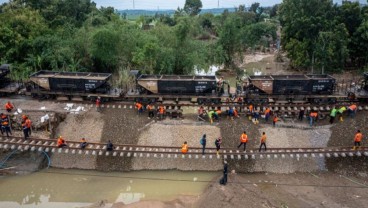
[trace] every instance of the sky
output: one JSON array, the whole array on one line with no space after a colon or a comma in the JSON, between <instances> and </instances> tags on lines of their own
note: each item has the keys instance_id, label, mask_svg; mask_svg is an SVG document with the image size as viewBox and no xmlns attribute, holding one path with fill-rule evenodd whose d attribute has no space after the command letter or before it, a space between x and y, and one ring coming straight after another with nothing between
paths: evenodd
<instances>
[{"instance_id":1,"label":"sky","mask_svg":"<svg viewBox=\"0 0 368 208\"><path fill-rule=\"evenodd\" d=\"M105 7L110 6L114 7L116 9L136 9L157 10L176 9L184 6L185 0L91 0L96 2L98 7L103 6ZM282 2L282 0L202 0L203 9L218 8L218 3L220 8L231 8L236 7L243 4L249 6L255 2L259 2L261 6L271 6ZM367 3L367 0L358 0L362 3ZM9 0L0 0L0 3L6 2ZM339 2L340 4L342 0L334 0L334 2ZM134 1L134 7L132 6Z\"/></svg>"}]
</instances>

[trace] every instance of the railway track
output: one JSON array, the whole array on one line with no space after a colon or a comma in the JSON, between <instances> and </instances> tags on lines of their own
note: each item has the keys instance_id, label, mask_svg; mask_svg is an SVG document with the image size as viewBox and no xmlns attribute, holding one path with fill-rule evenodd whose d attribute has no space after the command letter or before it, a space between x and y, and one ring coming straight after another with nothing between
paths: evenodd
<instances>
[{"instance_id":1,"label":"railway track","mask_svg":"<svg viewBox=\"0 0 368 208\"><path fill-rule=\"evenodd\" d=\"M206 154L202 155L202 148L189 148L188 154L182 154L180 151L180 147L160 146L147 146L126 144L116 145L114 151L106 151L106 144L100 143L89 143L85 149L81 149L79 146L81 142L67 141L67 147L59 148L56 145L56 140L52 139L46 139L32 138L25 140L21 137L6 137L2 136L0 139L0 148L8 150L33 151L52 153L59 153L81 155L109 156L116 157L139 158L193 158L197 159L201 158L218 159L250 159L293 158L297 159L304 158L323 158L363 156L368 156L368 146L361 147L357 150L354 150L350 147L331 147L309 148L270 148L265 152L258 152L258 149L248 149L244 152L233 148L222 148L219 155L216 154L216 148L206 148Z\"/></svg>"}]
</instances>

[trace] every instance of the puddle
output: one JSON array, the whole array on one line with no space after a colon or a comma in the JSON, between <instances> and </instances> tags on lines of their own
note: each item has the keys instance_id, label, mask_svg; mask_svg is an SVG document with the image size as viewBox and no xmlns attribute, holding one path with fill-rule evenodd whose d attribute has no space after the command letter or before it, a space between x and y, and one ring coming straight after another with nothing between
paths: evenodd
<instances>
[{"instance_id":1,"label":"puddle","mask_svg":"<svg viewBox=\"0 0 368 208\"><path fill-rule=\"evenodd\" d=\"M111 173L105 173L94 171L51 169L35 173L30 175L5 177L0 177L0 207L51 207L55 208L62 207L79 207L88 206L102 200L107 200L109 204L120 202L130 204L135 202L148 200L169 201L174 199L181 195L197 196L201 194L212 179L220 173L212 172L191 172L169 171L140 171L124 173L117 172Z\"/></svg>"}]
</instances>

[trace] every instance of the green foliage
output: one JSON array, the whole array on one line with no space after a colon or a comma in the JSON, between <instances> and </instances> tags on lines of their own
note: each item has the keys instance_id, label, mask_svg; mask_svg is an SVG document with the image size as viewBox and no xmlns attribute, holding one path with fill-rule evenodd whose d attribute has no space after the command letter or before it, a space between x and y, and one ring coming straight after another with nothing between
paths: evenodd
<instances>
[{"instance_id":1,"label":"green foliage","mask_svg":"<svg viewBox=\"0 0 368 208\"><path fill-rule=\"evenodd\" d=\"M202 6L202 4L201 0L186 0L185 3L184 8L183 8L186 13L191 16L194 16L199 14L201 10Z\"/></svg>"}]
</instances>

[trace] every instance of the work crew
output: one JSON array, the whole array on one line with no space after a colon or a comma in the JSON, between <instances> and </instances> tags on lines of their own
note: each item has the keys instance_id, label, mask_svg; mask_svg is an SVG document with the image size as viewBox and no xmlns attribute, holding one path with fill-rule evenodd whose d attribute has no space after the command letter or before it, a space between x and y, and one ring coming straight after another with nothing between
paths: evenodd
<instances>
[{"instance_id":1,"label":"work crew","mask_svg":"<svg viewBox=\"0 0 368 208\"><path fill-rule=\"evenodd\" d=\"M148 117L149 119L154 118L154 114L153 107L151 104L148 104L146 107L146 108L148 111Z\"/></svg>"},{"instance_id":2,"label":"work crew","mask_svg":"<svg viewBox=\"0 0 368 208\"><path fill-rule=\"evenodd\" d=\"M102 98L98 97L96 99L96 108L98 112L101 110L101 99Z\"/></svg>"},{"instance_id":3,"label":"work crew","mask_svg":"<svg viewBox=\"0 0 368 208\"><path fill-rule=\"evenodd\" d=\"M359 131L361 130L357 130L357 134L356 132L354 139L354 143L353 150L355 150L355 149L360 147L361 145L361 141L363 136L361 132Z\"/></svg>"},{"instance_id":4,"label":"work crew","mask_svg":"<svg viewBox=\"0 0 368 208\"><path fill-rule=\"evenodd\" d=\"M264 131L261 137L260 144L261 142L259 149L259 153L261 151L262 147L263 145L265 149L265 151L267 151L266 142L267 137L266 136Z\"/></svg>"},{"instance_id":5,"label":"work crew","mask_svg":"<svg viewBox=\"0 0 368 208\"><path fill-rule=\"evenodd\" d=\"M59 136L57 140L57 144L58 148L66 147L67 145L65 141L62 137L63 136Z\"/></svg>"},{"instance_id":6,"label":"work crew","mask_svg":"<svg viewBox=\"0 0 368 208\"><path fill-rule=\"evenodd\" d=\"M138 114L141 114L143 111L143 106L140 102L136 102L135 107L137 110Z\"/></svg>"},{"instance_id":7,"label":"work crew","mask_svg":"<svg viewBox=\"0 0 368 208\"><path fill-rule=\"evenodd\" d=\"M242 151L245 151L247 142L248 142L248 137L245 131L244 131L240 137L240 145L239 143L238 148L242 146L243 144L244 146L244 150Z\"/></svg>"},{"instance_id":8,"label":"work crew","mask_svg":"<svg viewBox=\"0 0 368 208\"><path fill-rule=\"evenodd\" d=\"M14 107L12 103L9 101L5 104L5 108L7 112L11 112Z\"/></svg>"},{"instance_id":9,"label":"work crew","mask_svg":"<svg viewBox=\"0 0 368 208\"><path fill-rule=\"evenodd\" d=\"M12 135L12 132L11 131L9 117L7 115L3 114L2 113L1 120L1 124L2 132L6 133L7 137L9 137L9 134Z\"/></svg>"},{"instance_id":10,"label":"work crew","mask_svg":"<svg viewBox=\"0 0 368 208\"><path fill-rule=\"evenodd\" d=\"M268 122L271 112L270 108L267 107L264 113L265 117L265 121Z\"/></svg>"},{"instance_id":11,"label":"work crew","mask_svg":"<svg viewBox=\"0 0 368 208\"><path fill-rule=\"evenodd\" d=\"M278 117L275 113L273 120L273 127L275 127L277 122L278 122Z\"/></svg>"},{"instance_id":12,"label":"work crew","mask_svg":"<svg viewBox=\"0 0 368 208\"><path fill-rule=\"evenodd\" d=\"M215 140L216 151L217 155L219 155L219 151L221 147L222 140L220 136L219 138Z\"/></svg>"},{"instance_id":13,"label":"work crew","mask_svg":"<svg viewBox=\"0 0 368 208\"><path fill-rule=\"evenodd\" d=\"M347 107L343 106L342 107L341 106L337 112L338 112L340 122L343 122L343 114L346 110L346 108Z\"/></svg>"},{"instance_id":14,"label":"work crew","mask_svg":"<svg viewBox=\"0 0 368 208\"><path fill-rule=\"evenodd\" d=\"M329 120L330 124L333 124L337 113L337 110L335 106L334 105L332 111L331 109L330 118L330 122Z\"/></svg>"},{"instance_id":15,"label":"work crew","mask_svg":"<svg viewBox=\"0 0 368 208\"><path fill-rule=\"evenodd\" d=\"M202 155L206 154L205 153L206 143L206 134L204 134L201 139L200 142L200 143L202 146Z\"/></svg>"},{"instance_id":16,"label":"work crew","mask_svg":"<svg viewBox=\"0 0 368 208\"><path fill-rule=\"evenodd\" d=\"M80 148L83 149L87 146L87 144L86 139L84 138L81 139Z\"/></svg>"},{"instance_id":17,"label":"work crew","mask_svg":"<svg viewBox=\"0 0 368 208\"><path fill-rule=\"evenodd\" d=\"M310 121L310 126L312 127L315 122L316 122L318 115L318 113L314 111L313 110L310 114L310 119L309 117Z\"/></svg>"},{"instance_id":18,"label":"work crew","mask_svg":"<svg viewBox=\"0 0 368 208\"><path fill-rule=\"evenodd\" d=\"M302 107L299 112L299 116L298 117L299 121L303 121L305 111L303 107Z\"/></svg>"},{"instance_id":19,"label":"work crew","mask_svg":"<svg viewBox=\"0 0 368 208\"><path fill-rule=\"evenodd\" d=\"M186 154L188 151L188 146L186 141L185 141L182 146L181 148L181 152L184 154Z\"/></svg>"},{"instance_id":20,"label":"work crew","mask_svg":"<svg viewBox=\"0 0 368 208\"><path fill-rule=\"evenodd\" d=\"M108 151L112 151L114 148L114 146L110 140L108 140L108 143L106 145L106 150Z\"/></svg>"},{"instance_id":21,"label":"work crew","mask_svg":"<svg viewBox=\"0 0 368 208\"><path fill-rule=\"evenodd\" d=\"M349 106L348 109L348 113L351 118L354 118L357 110L357 106L354 104L353 104Z\"/></svg>"}]
</instances>

